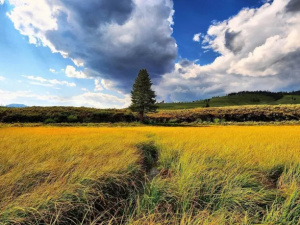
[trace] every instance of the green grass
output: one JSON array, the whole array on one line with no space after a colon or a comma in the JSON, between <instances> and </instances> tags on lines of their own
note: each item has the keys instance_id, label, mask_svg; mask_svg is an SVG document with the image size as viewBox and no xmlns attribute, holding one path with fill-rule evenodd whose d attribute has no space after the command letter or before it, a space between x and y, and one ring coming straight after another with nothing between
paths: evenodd
<instances>
[{"instance_id":1,"label":"green grass","mask_svg":"<svg viewBox=\"0 0 300 225\"><path fill-rule=\"evenodd\" d=\"M269 105L290 104L300 104L300 96L298 95L284 95L282 99L276 100L272 97L261 94L242 94L238 95L231 96L215 97L211 99L210 98L209 106L212 107L238 106L241 105ZM190 102L182 103L160 103L156 105L159 107L159 110L168 110L185 109L189 109L205 107L207 103L203 100L201 101ZM292 100L292 97L296 98L296 100Z\"/></svg>"}]
</instances>

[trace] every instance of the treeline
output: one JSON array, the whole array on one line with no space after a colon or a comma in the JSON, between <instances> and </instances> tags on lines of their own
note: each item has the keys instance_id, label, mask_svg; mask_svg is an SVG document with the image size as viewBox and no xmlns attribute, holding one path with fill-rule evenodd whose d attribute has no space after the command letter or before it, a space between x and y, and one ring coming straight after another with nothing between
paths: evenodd
<instances>
[{"instance_id":1,"label":"treeline","mask_svg":"<svg viewBox=\"0 0 300 225\"><path fill-rule=\"evenodd\" d=\"M226 95L227 96L238 96L249 95L253 95L254 103L257 98L259 102L259 100L257 97L257 95L262 95L267 96L272 98L276 101L284 97L284 95L300 95L300 90L296 91L286 92L282 91L280 92L262 91L249 91L233 92ZM193 103L197 102L201 102L204 101L205 103L211 100L211 99L215 99L225 97L223 96L214 96L210 99L201 99L192 101ZM182 101L184 102L172 102L175 103L191 103L187 101ZM166 102L164 102L159 103L162 104Z\"/></svg>"},{"instance_id":2,"label":"treeline","mask_svg":"<svg viewBox=\"0 0 300 225\"><path fill-rule=\"evenodd\" d=\"M300 120L300 105L289 105L271 106L264 105L260 106L244 106L208 108L202 108L187 110L180 110L160 111L157 113L148 113L145 117L145 123L154 124L180 123L209 122L236 122L255 121L260 122L283 121ZM5 108L3 106L0 110L0 122L5 123L87 123L110 123L125 122L127 123L139 121L138 115L126 109L119 110L115 109L109 109L107 110L81 107L82 108L70 107L38 107L16 108Z\"/></svg>"},{"instance_id":3,"label":"treeline","mask_svg":"<svg viewBox=\"0 0 300 225\"><path fill-rule=\"evenodd\" d=\"M81 107L36 107L16 108L12 108L0 107L0 122L5 123L41 123L39 122L48 123L95 123L118 122L131 122L136 121L136 118L131 111L127 110L107 109L100 109Z\"/></svg>"},{"instance_id":4,"label":"treeline","mask_svg":"<svg viewBox=\"0 0 300 225\"><path fill-rule=\"evenodd\" d=\"M243 91L241 92L236 92L230 93L226 96L233 96L249 94L255 94L264 95L270 97L271 97L275 100L278 100L284 97L284 95L300 95L300 91L284 92L278 92L262 91Z\"/></svg>"}]
</instances>

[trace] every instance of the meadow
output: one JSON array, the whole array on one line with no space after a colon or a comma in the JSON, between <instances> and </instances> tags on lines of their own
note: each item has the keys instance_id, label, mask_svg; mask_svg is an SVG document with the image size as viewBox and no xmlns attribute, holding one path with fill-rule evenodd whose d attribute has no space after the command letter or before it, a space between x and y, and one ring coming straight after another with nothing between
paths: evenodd
<instances>
[{"instance_id":1,"label":"meadow","mask_svg":"<svg viewBox=\"0 0 300 225\"><path fill-rule=\"evenodd\" d=\"M300 144L299 137L300 126L218 126L196 127L145 127L103 127L99 128L79 127L6 127L0 128L0 224L183 224L300 224Z\"/></svg>"}]
</instances>

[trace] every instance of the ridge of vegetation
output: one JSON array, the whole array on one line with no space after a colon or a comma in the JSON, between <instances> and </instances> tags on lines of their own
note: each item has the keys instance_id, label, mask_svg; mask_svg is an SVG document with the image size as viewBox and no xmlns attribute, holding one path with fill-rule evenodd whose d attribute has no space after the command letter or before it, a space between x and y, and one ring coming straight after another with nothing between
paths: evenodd
<instances>
[{"instance_id":1,"label":"ridge of vegetation","mask_svg":"<svg viewBox=\"0 0 300 225\"><path fill-rule=\"evenodd\" d=\"M191 102L186 102L164 103L158 103L157 105L159 110L169 110L184 109L188 109L208 107L218 107L233 106L256 105L269 105L292 104L300 104L300 91L286 92L281 92L259 91L242 91L244 92L231 93L225 96L217 96L210 99L199 100Z\"/></svg>"},{"instance_id":2,"label":"ridge of vegetation","mask_svg":"<svg viewBox=\"0 0 300 225\"><path fill-rule=\"evenodd\" d=\"M170 124L193 123L212 122L216 123L223 122L245 122L250 121L263 122L300 121L300 105L279 105L275 106L265 105L258 105L256 106L244 106L222 107L217 107L201 108L181 110L161 110L156 113L148 113L145 115L144 122L148 124L159 124L164 125ZM102 123L133 123L140 120L138 113L134 113L126 109L109 109L107 110L81 107L80 108L72 107L28 107L26 108L0 108L0 123L34 123L57 124L66 124L64 123L75 124Z\"/></svg>"}]
</instances>

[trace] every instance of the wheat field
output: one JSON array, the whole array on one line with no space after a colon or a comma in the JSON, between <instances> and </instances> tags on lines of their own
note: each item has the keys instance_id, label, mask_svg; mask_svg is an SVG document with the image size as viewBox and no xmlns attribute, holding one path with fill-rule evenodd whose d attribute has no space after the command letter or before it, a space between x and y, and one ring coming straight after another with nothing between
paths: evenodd
<instances>
[{"instance_id":1,"label":"wheat field","mask_svg":"<svg viewBox=\"0 0 300 225\"><path fill-rule=\"evenodd\" d=\"M300 184L300 126L209 126L207 127L125 127L102 128L74 127L46 127L0 128L0 224L192 224L300 224L299 188ZM156 152L158 156L149 160L149 152Z\"/></svg>"}]
</instances>

